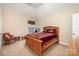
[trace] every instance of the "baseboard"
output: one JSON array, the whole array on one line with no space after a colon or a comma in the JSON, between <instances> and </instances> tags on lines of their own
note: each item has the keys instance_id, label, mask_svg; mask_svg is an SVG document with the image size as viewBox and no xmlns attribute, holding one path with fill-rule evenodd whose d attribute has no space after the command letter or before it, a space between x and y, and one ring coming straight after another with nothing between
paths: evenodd
<instances>
[{"instance_id":1,"label":"baseboard","mask_svg":"<svg viewBox=\"0 0 79 59\"><path fill-rule=\"evenodd\" d=\"M60 41L59 43L63 45L68 46L68 43Z\"/></svg>"}]
</instances>

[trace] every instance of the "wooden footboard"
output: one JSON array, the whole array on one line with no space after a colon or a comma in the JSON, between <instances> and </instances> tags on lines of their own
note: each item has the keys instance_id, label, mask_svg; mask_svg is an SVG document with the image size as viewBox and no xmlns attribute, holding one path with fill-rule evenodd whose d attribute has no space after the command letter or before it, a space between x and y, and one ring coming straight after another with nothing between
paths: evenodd
<instances>
[{"instance_id":1,"label":"wooden footboard","mask_svg":"<svg viewBox=\"0 0 79 59\"><path fill-rule=\"evenodd\" d=\"M42 55L45 50L53 44L57 42L57 38L55 38L47 42L42 45L42 41L38 39L32 38L34 37L27 36L26 39L26 45L28 46L35 51L38 55Z\"/></svg>"},{"instance_id":2,"label":"wooden footboard","mask_svg":"<svg viewBox=\"0 0 79 59\"><path fill-rule=\"evenodd\" d=\"M52 45L58 42L57 38L55 38L43 44L43 52L45 50Z\"/></svg>"},{"instance_id":3,"label":"wooden footboard","mask_svg":"<svg viewBox=\"0 0 79 59\"><path fill-rule=\"evenodd\" d=\"M35 51L38 55L42 55L43 49L41 45L42 45L42 41L28 36L26 38L26 44Z\"/></svg>"}]
</instances>

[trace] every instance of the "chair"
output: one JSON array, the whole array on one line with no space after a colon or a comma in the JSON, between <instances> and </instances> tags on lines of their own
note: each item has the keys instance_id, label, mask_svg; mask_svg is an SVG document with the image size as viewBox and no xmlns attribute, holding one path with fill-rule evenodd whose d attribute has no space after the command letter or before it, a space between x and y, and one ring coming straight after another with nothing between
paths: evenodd
<instances>
[{"instance_id":1,"label":"chair","mask_svg":"<svg viewBox=\"0 0 79 59\"><path fill-rule=\"evenodd\" d=\"M13 42L15 42L15 40L16 38L12 35L9 33L5 33L4 32L3 37L4 44L9 44Z\"/></svg>"}]
</instances>

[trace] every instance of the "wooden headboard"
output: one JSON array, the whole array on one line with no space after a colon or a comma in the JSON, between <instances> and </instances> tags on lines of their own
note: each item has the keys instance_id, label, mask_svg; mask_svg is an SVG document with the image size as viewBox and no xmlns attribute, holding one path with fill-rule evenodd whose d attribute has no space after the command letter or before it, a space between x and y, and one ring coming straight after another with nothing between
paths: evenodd
<instances>
[{"instance_id":1,"label":"wooden headboard","mask_svg":"<svg viewBox=\"0 0 79 59\"><path fill-rule=\"evenodd\" d=\"M53 33L57 35L59 39L59 27L51 26L45 26L47 27L43 27L43 32L50 31L50 33Z\"/></svg>"}]
</instances>

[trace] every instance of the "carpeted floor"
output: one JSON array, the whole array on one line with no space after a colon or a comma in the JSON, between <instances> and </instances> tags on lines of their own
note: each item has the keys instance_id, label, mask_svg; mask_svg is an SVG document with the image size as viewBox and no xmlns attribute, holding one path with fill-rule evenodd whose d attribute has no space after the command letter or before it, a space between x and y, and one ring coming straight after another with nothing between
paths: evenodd
<instances>
[{"instance_id":1,"label":"carpeted floor","mask_svg":"<svg viewBox=\"0 0 79 59\"><path fill-rule=\"evenodd\" d=\"M69 45L69 55L72 56L79 56L79 35L76 36L75 35Z\"/></svg>"},{"instance_id":2,"label":"carpeted floor","mask_svg":"<svg viewBox=\"0 0 79 59\"><path fill-rule=\"evenodd\" d=\"M79 35L74 38L75 42L76 49L78 54L79 54Z\"/></svg>"},{"instance_id":3,"label":"carpeted floor","mask_svg":"<svg viewBox=\"0 0 79 59\"><path fill-rule=\"evenodd\" d=\"M31 49L27 46L25 44L25 40L19 40L21 41L16 41L16 42L9 45L4 45L2 48L2 55L5 56L37 56L37 54ZM68 55L68 47L65 46L60 44L55 44L53 45L46 50L43 55L46 56L64 56Z\"/></svg>"},{"instance_id":4,"label":"carpeted floor","mask_svg":"<svg viewBox=\"0 0 79 59\"><path fill-rule=\"evenodd\" d=\"M0 49L0 57L2 55L1 48Z\"/></svg>"}]
</instances>

